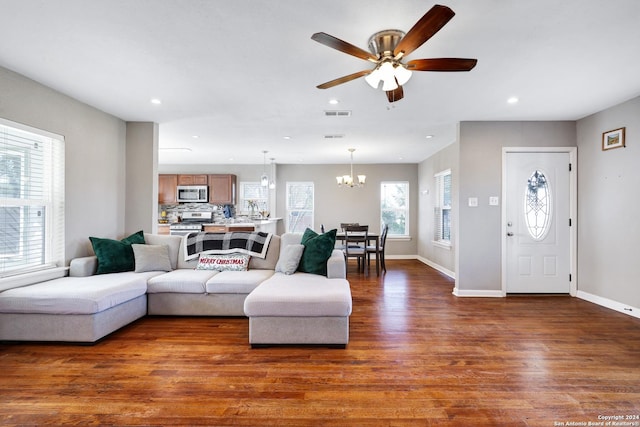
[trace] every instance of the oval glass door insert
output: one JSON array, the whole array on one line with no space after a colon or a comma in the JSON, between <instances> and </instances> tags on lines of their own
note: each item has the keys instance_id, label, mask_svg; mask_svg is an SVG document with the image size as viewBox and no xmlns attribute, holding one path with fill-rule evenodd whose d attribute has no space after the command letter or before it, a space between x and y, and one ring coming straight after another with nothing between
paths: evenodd
<instances>
[{"instance_id":1,"label":"oval glass door insert","mask_svg":"<svg viewBox=\"0 0 640 427\"><path fill-rule=\"evenodd\" d=\"M547 178L541 170L535 170L529 178L527 184L524 201L524 207L525 223L530 236L535 240L542 240L548 232L551 221L551 193Z\"/></svg>"}]
</instances>

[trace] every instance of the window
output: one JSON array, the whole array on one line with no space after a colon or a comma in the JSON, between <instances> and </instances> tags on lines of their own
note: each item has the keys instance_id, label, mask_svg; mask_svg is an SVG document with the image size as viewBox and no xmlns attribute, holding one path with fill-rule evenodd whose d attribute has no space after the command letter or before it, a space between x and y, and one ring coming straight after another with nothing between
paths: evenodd
<instances>
[{"instance_id":1,"label":"window","mask_svg":"<svg viewBox=\"0 0 640 427\"><path fill-rule=\"evenodd\" d=\"M64 265L64 141L62 137L15 123L0 119L0 277Z\"/></svg>"},{"instance_id":2,"label":"window","mask_svg":"<svg viewBox=\"0 0 640 427\"><path fill-rule=\"evenodd\" d=\"M287 182L286 187L287 232L304 232L307 227L313 229L314 217L314 184L311 182Z\"/></svg>"},{"instance_id":3,"label":"window","mask_svg":"<svg viewBox=\"0 0 640 427\"><path fill-rule=\"evenodd\" d=\"M381 182L381 223L389 225L388 236L409 236L409 182Z\"/></svg>"},{"instance_id":4,"label":"window","mask_svg":"<svg viewBox=\"0 0 640 427\"><path fill-rule=\"evenodd\" d=\"M551 216L551 193L547 178L544 173L539 170L535 170L528 180L524 196L524 205L525 221L529 234L533 239L538 241L543 240L550 228Z\"/></svg>"},{"instance_id":5,"label":"window","mask_svg":"<svg viewBox=\"0 0 640 427\"><path fill-rule=\"evenodd\" d=\"M436 199L434 211L434 241L446 244L451 244L451 170L449 169L435 175L436 191Z\"/></svg>"},{"instance_id":6,"label":"window","mask_svg":"<svg viewBox=\"0 0 640 427\"><path fill-rule=\"evenodd\" d=\"M243 212L251 212L251 207L249 201L255 202L255 207L254 211L258 213L262 211L268 211L268 187L260 185L260 182L240 182L239 191L239 210Z\"/></svg>"}]
</instances>

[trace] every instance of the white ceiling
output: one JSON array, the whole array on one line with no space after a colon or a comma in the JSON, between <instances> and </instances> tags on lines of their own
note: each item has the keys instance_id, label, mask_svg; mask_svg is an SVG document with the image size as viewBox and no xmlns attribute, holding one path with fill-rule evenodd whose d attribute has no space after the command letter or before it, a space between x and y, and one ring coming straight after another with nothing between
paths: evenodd
<instances>
[{"instance_id":1,"label":"white ceiling","mask_svg":"<svg viewBox=\"0 0 640 427\"><path fill-rule=\"evenodd\" d=\"M154 121L160 124L160 148L191 148L187 153L161 151L160 164L263 163L263 149L278 163L349 163L348 147L355 147L355 163L416 163L454 141L457 122L481 120L575 120L640 95L640 0L449 0L440 2L456 11L456 16L435 36L410 55L408 59L439 57L478 58L478 65L469 73L415 72L405 87L405 99L390 105L382 91L375 91L362 78L330 89L318 90L315 85L371 67L369 63L312 41L311 34L322 31L367 50L368 36L389 27L406 31L434 5L434 1L400 0L231 0L0 0L0 65L127 121ZM325 118L324 110L351 110L351 118ZM520 99L514 106L506 102L513 95ZM162 99L162 105L150 104L152 98ZM339 100L339 105L329 105L330 98ZM343 135L326 140L325 135Z\"/></svg>"}]
</instances>

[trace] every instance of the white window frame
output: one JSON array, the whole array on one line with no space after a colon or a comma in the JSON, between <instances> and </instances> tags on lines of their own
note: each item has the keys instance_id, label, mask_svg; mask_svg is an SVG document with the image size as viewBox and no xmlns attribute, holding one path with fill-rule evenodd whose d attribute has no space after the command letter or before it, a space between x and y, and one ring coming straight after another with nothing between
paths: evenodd
<instances>
[{"instance_id":1,"label":"white window frame","mask_svg":"<svg viewBox=\"0 0 640 427\"><path fill-rule=\"evenodd\" d=\"M410 239L410 185L409 181L382 181L380 185L380 221L381 225L385 223L384 218L384 211L393 211L404 214L405 218L405 228L403 233L398 233L394 231L392 226L389 227L387 238L390 239ZM406 187L405 200L405 204L404 208L384 209L385 185L396 185L401 184Z\"/></svg>"},{"instance_id":2,"label":"white window frame","mask_svg":"<svg viewBox=\"0 0 640 427\"><path fill-rule=\"evenodd\" d=\"M39 280L44 276L52 278L52 269L56 269L55 275L64 274L65 256L65 224L64 209L65 195L64 172L64 137L42 130L0 118L0 155L9 155L13 153L21 152L20 193L17 197L9 193L0 191L0 206L9 208L14 207L20 209L18 250L14 253L6 253L0 260L0 286ZM37 211L37 216L45 215L41 224L31 223L24 214L31 207L43 207ZM0 230L4 233L11 231L7 224L0 224ZM36 157L31 157L30 150L39 151ZM30 181L38 184L29 185ZM8 174L3 178L8 180Z\"/></svg>"},{"instance_id":3,"label":"white window frame","mask_svg":"<svg viewBox=\"0 0 640 427\"><path fill-rule=\"evenodd\" d=\"M240 182L239 187L239 201L238 205L239 211L249 213L251 209L248 204L248 201L251 200L255 201L257 205L255 209L255 213L257 214L262 211L269 211L269 191L268 187L262 186L260 182ZM246 188L250 186L258 187L262 193L262 197L255 198L245 197Z\"/></svg>"},{"instance_id":4,"label":"white window frame","mask_svg":"<svg viewBox=\"0 0 640 427\"><path fill-rule=\"evenodd\" d=\"M450 248L452 243L451 238L452 226L451 228L452 210L451 203L452 195L449 196L450 203L445 205L444 197L445 191L444 187L445 179L448 175L452 181L452 173L450 168L434 174L435 186L434 221L434 237L433 241L436 245L441 246L446 248ZM449 224L449 229L448 231L449 239L445 239L445 230L442 224L444 216L443 214L446 210L448 212ZM451 193L452 189L452 182L448 191Z\"/></svg>"},{"instance_id":5,"label":"white window frame","mask_svg":"<svg viewBox=\"0 0 640 427\"><path fill-rule=\"evenodd\" d=\"M314 221L315 193L315 187L313 182L286 182L286 192L285 196L286 212L286 228L287 232L303 232L305 231L294 227L293 228L294 224L291 224L292 212L309 212L311 218L309 227L313 228ZM311 209L302 209L293 207L289 205L290 199L290 191L293 186L310 186L312 193L312 198Z\"/></svg>"}]
</instances>

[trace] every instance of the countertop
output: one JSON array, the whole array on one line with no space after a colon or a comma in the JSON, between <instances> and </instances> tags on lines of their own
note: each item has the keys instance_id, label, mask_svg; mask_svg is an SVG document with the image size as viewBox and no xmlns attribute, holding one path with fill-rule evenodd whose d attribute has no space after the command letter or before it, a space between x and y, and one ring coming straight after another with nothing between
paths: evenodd
<instances>
[{"instance_id":1,"label":"countertop","mask_svg":"<svg viewBox=\"0 0 640 427\"><path fill-rule=\"evenodd\" d=\"M266 219L244 220L237 221L237 220L217 222L208 223L204 223L201 225L208 226L242 226L261 225L276 222L283 218L268 218ZM159 223L158 226L169 226L173 224L181 224L181 222L174 222L172 223Z\"/></svg>"}]
</instances>

